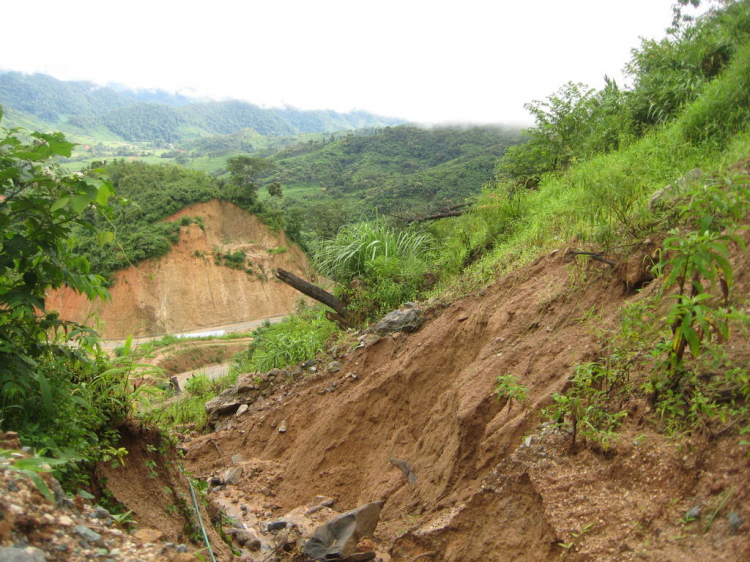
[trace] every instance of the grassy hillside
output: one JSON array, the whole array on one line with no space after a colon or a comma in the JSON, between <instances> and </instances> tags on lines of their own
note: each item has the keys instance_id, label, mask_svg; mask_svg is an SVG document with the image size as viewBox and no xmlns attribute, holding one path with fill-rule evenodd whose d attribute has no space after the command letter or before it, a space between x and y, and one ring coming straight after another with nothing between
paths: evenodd
<instances>
[{"instance_id":1,"label":"grassy hillside","mask_svg":"<svg viewBox=\"0 0 750 562\"><path fill-rule=\"evenodd\" d=\"M352 213L372 216L374 211L411 216L460 202L480 191L482 184L492 177L495 164L509 146L521 142L518 129L493 127L442 127L429 129L405 125L335 138L296 144L271 155L270 160L276 165L264 179L269 182L277 181L297 198L306 198L307 202L346 201Z\"/></svg>"}]
</instances>

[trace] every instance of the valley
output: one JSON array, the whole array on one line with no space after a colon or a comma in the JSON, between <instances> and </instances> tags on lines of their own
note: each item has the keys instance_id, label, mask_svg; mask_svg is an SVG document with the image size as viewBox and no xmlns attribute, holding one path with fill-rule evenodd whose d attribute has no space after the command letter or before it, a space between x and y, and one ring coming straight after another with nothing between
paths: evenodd
<instances>
[{"instance_id":1,"label":"valley","mask_svg":"<svg viewBox=\"0 0 750 562\"><path fill-rule=\"evenodd\" d=\"M662 39L644 39L631 52L625 83L606 76L600 89L571 81L524 105L535 125L421 125L364 111L303 110L58 78L0 70L0 502L0 562L319 562L635 561L740 562L750 559L750 94L750 0L676 3L671 26ZM449 87L451 57L445 57L440 84ZM697 17L685 16L688 4L705 8ZM406 97L408 83L392 89Z\"/></svg>"}]
</instances>

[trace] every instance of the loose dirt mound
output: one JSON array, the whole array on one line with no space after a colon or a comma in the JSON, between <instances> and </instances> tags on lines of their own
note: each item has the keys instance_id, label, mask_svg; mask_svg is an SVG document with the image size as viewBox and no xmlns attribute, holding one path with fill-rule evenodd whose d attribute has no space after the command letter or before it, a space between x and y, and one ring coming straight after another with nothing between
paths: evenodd
<instances>
[{"instance_id":1,"label":"loose dirt mound","mask_svg":"<svg viewBox=\"0 0 750 562\"><path fill-rule=\"evenodd\" d=\"M88 301L85 297L67 289L52 292L47 299L47 308L59 311L62 318L82 323L93 324L92 314L99 313L100 334L106 339L155 334L182 332L209 326L228 324L291 312L298 295L293 289L275 279L272 271L281 267L309 279L312 271L304 253L280 232L274 232L252 215L228 202L215 200L185 208L167 220L177 220L183 217L202 217L206 230L195 224L182 227L179 242L163 257L144 261L117 273L111 291L112 299L106 303ZM240 250L245 252L252 272L215 264L213 252L232 253Z\"/></svg>"},{"instance_id":2,"label":"loose dirt mound","mask_svg":"<svg viewBox=\"0 0 750 562\"><path fill-rule=\"evenodd\" d=\"M319 495L336 498L338 512L381 498L387 499L376 537L392 543L392 560L404 562L431 551L433 559L451 561L503 560L557 560L562 554L578 560L628 560L651 556L665 560L701 560L709 551L725 560L743 560L748 551L747 535L732 535L725 521L715 523L710 539L700 538L699 528L685 528L679 520L694 501L713 506L708 490L732 490L731 507L748 520L746 487L735 485L750 479L750 472L736 439L703 444L686 456L646 427L606 455L587 452L576 456L567 451L569 436L552 432L530 439L524 435L539 426L538 410L550 403L552 394L564 390L576 365L597 358L601 331L614 323L619 307L630 298L635 273L591 263L585 272L564 261L560 253L521 269L478 294L458 301L439 312L417 334L389 336L340 358L344 368L335 373L317 375L285 387L231 421L229 427L190 443L187 459L193 473L205 476L231 463L232 454L275 464L281 477L260 482L256 476L241 479L233 493L247 502L263 504L277 517ZM526 408L498 400L493 391L498 376L509 372L530 390ZM645 405L634 405L629 423L636 425ZM708 463L711 454L721 451L727 458L721 463ZM406 462L412 483L398 467ZM713 481L723 482L724 488L711 487Z\"/></svg>"}]
</instances>

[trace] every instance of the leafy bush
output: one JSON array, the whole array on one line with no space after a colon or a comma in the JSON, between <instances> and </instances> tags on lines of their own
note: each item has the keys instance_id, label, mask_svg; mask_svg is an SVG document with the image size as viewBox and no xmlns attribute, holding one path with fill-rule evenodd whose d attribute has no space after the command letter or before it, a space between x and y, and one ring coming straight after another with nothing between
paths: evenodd
<instances>
[{"instance_id":1,"label":"leafy bush","mask_svg":"<svg viewBox=\"0 0 750 562\"><path fill-rule=\"evenodd\" d=\"M96 333L86 328L60 319L56 313L46 311L45 294L48 289L67 285L91 298L107 298L101 277L90 274L88 262L71 251L74 228L89 230L93 238L104 244L112 239L112 233L96 231L93 217L110 215L108 203L114 192L108 182L79 174L66 174L48 161L55 156L69 156L73 146L59 133L45 134L0 128L0 404L0 429L18 431L24 444L49 450L53 455L91 460L99 459L113 438L111 428L132 411L132 400L136 394L130 377L133 366L128 360L129 347L122 348L122 358L111 362L98 350Z\"/></svg>"}]
</instances>

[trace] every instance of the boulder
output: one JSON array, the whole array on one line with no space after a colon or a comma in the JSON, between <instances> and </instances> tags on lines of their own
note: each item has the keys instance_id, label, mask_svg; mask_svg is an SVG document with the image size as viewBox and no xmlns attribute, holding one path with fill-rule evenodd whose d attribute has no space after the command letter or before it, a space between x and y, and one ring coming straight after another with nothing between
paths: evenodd
<instances>
[{"instance_id":1,"label":"boulder","mask_svg":"<svg viewBox=\"0 0 750 562\"><path fill-rule=\"evenodd\" d=\"M422 310L415 306L409 306L390 312L380 321L375 326L373 330L376 334L383 335L400 331L407 332L414 332L421 326L424 321Z\"/></svg>"},{"instance_id":2,"label":"boulder","mask_svg":"<svg viewBox=\"0 0 750 562\"><path fill-rule=\"evenodd\" d=\"M384 504L383 500L366 504L336 517L326 524L316 529L311 538L305 543L304 550L305 555L314 560L333 560L353 555L356 551L358 543L365 537L372 536L377 526L380 512Z\"/></svg>"},{"instance_id":3,"label":"boulder","mask_svg":"<svg viewBox=\"0 0 750 562\"><path fill-rule=\"evenodd\" d=\"M236 413L241 406L252 403L257 399L261 389L254 379L254 375L242 375L234 386L226 389L205 404L205 410L208 416L209 422L216 422L218 418Z\"/></svg>"}]
</instances>

